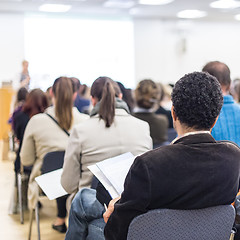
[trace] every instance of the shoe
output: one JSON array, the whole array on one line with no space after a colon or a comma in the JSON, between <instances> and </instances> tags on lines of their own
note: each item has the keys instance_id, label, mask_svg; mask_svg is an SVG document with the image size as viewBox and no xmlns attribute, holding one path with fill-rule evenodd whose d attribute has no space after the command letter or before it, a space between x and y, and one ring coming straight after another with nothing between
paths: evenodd
<instances>
[{"instance_id":1,"label":"shoe","mask_svg":"<svg viewBox=\"0 0 240 240\"><path fill-rule=\"evenodd\" d=\"M52 228L57 231L61 233L65 233L67 231L67 227L66 227L65 223L61 225L56 225L52 224Z\"/></svg>"}]
</instances>

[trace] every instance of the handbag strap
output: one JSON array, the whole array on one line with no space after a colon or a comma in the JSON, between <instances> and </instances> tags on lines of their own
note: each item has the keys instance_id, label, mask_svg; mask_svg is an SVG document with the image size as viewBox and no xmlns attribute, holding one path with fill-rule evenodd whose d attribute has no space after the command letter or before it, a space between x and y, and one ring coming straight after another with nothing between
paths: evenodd
<instances>
[{"instance_id":1,"label":"handbag strap","mask_svg":"<svg viewBox=\"0 0 240 240\"><path fill-rule=\"evenodd\" d=\"M60 126L57 120L50 115L51 114L46 113L46 115L50 117L63 131L69 136L70 136L69 132L65 129Z\"/></svg>"}]
</instances>

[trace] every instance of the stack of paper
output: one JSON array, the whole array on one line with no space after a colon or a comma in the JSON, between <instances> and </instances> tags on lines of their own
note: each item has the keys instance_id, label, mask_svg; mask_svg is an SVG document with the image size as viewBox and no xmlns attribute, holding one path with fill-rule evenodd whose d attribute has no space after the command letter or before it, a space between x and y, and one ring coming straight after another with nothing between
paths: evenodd
<instances>
[{"instance_id":1,"label":"stack of paper","mask_svg":"<svg viewBox=\"0 0 240 240\"><path fill-rule=\"evenodd\" d=\"M128 172L135 158L135 156L131 153L130 152L111 158L110 158L95 164L88 167L89 169L98 179L108 191L112 198L116 198L116 197L120 196L124 189L124 182Z\"/></svg>"}]
</instances>

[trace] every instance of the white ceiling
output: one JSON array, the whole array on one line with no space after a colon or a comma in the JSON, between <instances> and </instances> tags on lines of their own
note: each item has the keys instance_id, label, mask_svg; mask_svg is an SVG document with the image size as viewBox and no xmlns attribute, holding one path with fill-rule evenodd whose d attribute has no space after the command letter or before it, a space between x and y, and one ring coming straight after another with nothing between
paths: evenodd
<instances>
[{"instance_id":1,"label":"white ceiling","mask_svg":"<svg viewBox=\"0 0 240 240\"><path fill-rule=\"evenodd\" d=\"M157 6L153 6L143 5L138 4L138 0L131 0L135 3L133 7L129 8L108 8L104 7L104 3L106 0L0 0L0 13L4 13L15 12L15 13L38 12L39 6L45 3L69 4L73 6L72 7L68 14L72 14L105 16L131 16L137 18L149 18L172 19L176 19L176 15L179 11L187 9L196 9L204 11L208 13L207 17L201 19L203 20L214 21L236 21L233 16L240 13L240 8L228 10L214 9L209 7L209 5L213 0L176 0L173 2L166 5ZM107 1L112 1L125 2L130 0L109 0Z\"/></svg>"}]
</instances>

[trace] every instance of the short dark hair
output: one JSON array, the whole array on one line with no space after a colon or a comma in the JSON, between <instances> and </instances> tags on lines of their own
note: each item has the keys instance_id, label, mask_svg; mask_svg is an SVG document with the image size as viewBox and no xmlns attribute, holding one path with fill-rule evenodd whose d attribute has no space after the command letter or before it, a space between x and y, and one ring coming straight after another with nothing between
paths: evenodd
<instances>
[{"instance_id":1,"label":"short dark hair","mask_svg":"<svg viewBox=\"0 0 240 240\"><path fill-rule=\"evenodd\" d=\"M194 128L197 130L209 130L213 124L220 112L223 104L223 98L221 88L219 83L216 78L211 75L207 73L201 72L194 72L187 74L183 77L176 83L172 93L172 100L175 114L181 123L187 127Z\"/></svg>"},{"instance_id":2,"label":"short dark hair","mask_svg":"<svg viewBox=\"0 0 240 240\"><path fill-rule=\"evenodd\" d=\"M230 70L228 66L224 63L217 61L213 61L208 63L203 67L202 71L205 72L206 72L215 77L216 77L222 87L223 86L229 87L231 83L230 72Z\"/></svg>"}]
</instances>

